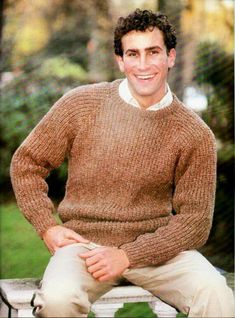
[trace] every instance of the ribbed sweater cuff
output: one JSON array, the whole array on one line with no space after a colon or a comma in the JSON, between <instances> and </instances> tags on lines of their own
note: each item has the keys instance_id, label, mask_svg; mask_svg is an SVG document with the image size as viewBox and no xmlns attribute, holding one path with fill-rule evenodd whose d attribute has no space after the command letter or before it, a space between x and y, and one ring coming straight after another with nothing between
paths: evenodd
<instances>
[{"instance_id":1,"label":"ribbed sweater cuff","mask_svg":"<svg viewBox=\"0 0 235 318\"><path fill-rule=\"evenodd\" d=\"M141 259L140 254L140 250L133 247L129 245L131 244L125 244L119 247L119 248L123 250L126 254L130 263L130 268L145 266L146 259Z\"/></svg>"},{"instance_id":2,"label":"ribbed sweater cuff","mask_svg":"<svg viewBox=\"0 0 235 318\"><path fill-rule=\"evenodd\" d=\"M58 225L58 224L52 215L50 218L42 219L42 218L30 221L33 226L40 237L42 238L43 235L50 227Z\"/></svg>"}]
</instances>

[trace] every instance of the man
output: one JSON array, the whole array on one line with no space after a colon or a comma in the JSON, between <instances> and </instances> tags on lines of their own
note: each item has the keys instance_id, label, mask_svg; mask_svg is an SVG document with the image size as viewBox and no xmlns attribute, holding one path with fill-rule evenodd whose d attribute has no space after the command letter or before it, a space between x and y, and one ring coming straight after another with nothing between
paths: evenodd
<instances>
[{"instance_id":1,"label":"man","mask_svg":"<svg viewBox=\"0 0 235 318\"><path fill-rule=\"evenodd\" d=\"M44 274L41 287L34 300L37 315L41 317L86 317L92 302L125 279L146 289L191 317L233 317L233 296L224 279L202 255L195 250L206 242L211 227L215 193L216 175L216 148L214 135L205 123L192 111L186 108L171 91L167 83L168 71L174 66L176 55L176 32L165 15L137 10L125 18L120 18L115 30L114 43L117 62L126 79L75 88L60 99L45 116L15 153L11 168L12 180L18 203L25 216L35 228L53 255ZM45 179L49 172L60 165L67 155L69 161L66 194L58 209L63 224L59 226L52 215L53 207L47 195L47 186Z\"/></svg>"}]
</instances>

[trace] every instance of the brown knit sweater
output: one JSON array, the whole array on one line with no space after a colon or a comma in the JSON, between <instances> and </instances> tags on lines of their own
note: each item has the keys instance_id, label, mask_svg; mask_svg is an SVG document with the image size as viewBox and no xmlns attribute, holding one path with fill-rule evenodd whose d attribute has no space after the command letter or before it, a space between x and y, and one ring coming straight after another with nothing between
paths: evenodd
<instances>
[{"instance_id":1,"label":"brown knit sweater","mask_svg":"<svg viewBox=\"0 0 235 318\"><path fill-rule=\"evenodd\" d=\"M113 82L82 86L72 90L61 98L50 110L21 145L14 155L11 167L11 177L18 204L25 216L41 236L48 228L56 224L53 214L53 205L47 194L48 189L45 179L51 170L59 166L67 155L69 164L65 197L59 205L58 211L64 225L96 243L111 246L119 246L127 253L132 267L136 267L159 264L170 259L183 250L198 248L206 242L211 226L214 203L216 176L216 148L214 135L205 123L192 111L186 108L175 96L171 105L155 112L132 107L124 102L118 94L119 80Z\"/></svg>"}]
</instances>

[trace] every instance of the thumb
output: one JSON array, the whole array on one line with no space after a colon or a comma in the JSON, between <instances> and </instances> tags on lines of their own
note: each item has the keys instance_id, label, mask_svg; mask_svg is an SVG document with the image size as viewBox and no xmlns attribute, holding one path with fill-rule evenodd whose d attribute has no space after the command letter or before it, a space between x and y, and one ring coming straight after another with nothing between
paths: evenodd
<instances>
[{"instance_id":1,"label":"thumb","mask_svg":"<svg viewBox=\"0 0 235 318\"><path fill-rule=\"evenodd\" d=\"M68 233L67 238L70 239L74 240L81 243L89 243L90 241L86 239L77 233L73 231L72 231Z\"/></svg>"}]
</instances>

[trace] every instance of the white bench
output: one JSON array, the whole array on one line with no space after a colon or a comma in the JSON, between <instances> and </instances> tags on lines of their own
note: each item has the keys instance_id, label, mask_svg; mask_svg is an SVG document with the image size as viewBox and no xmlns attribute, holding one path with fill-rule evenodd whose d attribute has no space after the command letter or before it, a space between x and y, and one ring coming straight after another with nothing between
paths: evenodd
<instances>
[{"instance_id":1,"label":"white bench","mask_svg":"<svg viewBox=\"0 0 235 318\"><path fill-rule=\"evenodd\" d=\"M92 305L92 311L95 315L96 318L101 317L114 317L115 313L126 303L147 302L150 306L158 318L170 318L176 317L177 313L176 309L163 302L144 289L131 285L129 286L121 286L115 287L110 291L104 295ZM33 317L32 312L32 308L30 304L34 291L38 288L39 280L33 279L7 279L3 280L0 280L0 289L2 301L0 312L0 317Z\"/></svg>"},{"instance_id":2,"label":"white bench","mask_svg":"<svg viewBox=\"0 0 235 318\"><path fill-rule=\"evenodd\" d=\"M123 286L115 287L110 291L104 295L92 305L92 310L97 318L100 317L113 317L118 310L123 307L124 303L148 302L150 306L158 318L171 318L176 317L177 313L176 309L170 306L140 287L130 285L127 286ZM6 279L0 280L0 292L1 296L0 311L0 317L8 318L15 317L33 317L32 312L32 308L30 304L34 291L38 288L39 280L30 278L28 279ZM234 277L234 273L228 273L219 269L225 277L229 286L234 290L234 286L235 282Z\"/></svg>"}]
</instances>

